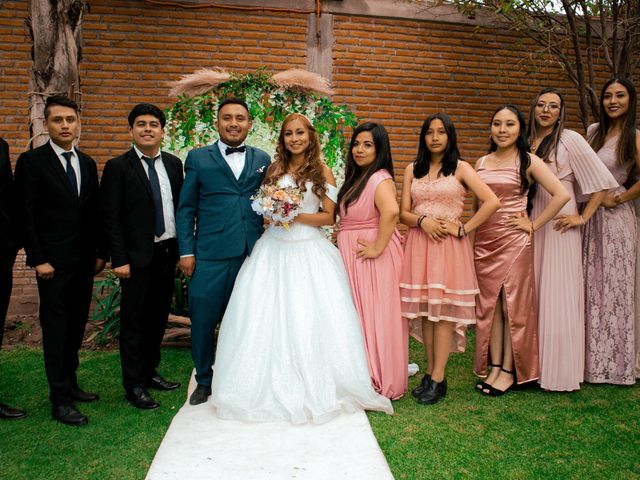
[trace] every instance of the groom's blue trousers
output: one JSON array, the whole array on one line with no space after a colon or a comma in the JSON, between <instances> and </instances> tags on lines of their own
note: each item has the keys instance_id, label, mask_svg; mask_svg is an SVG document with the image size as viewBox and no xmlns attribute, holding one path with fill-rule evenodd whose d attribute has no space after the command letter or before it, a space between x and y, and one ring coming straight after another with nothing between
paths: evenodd
<instances>
[{"instance_id":1,"label":"groom's blue trousers","mask_svg":"<svg viewBox=\"0 0 640 480\"><path fill-rule=\"evenodd\" d=\"M199 385L212 385L212 366L215 354L213 345L214 331L217 324L221 322L228 302L231 295L236 277L247 254L237 257L220 260L196 260L196 267L189 288L189 308L192 325L191 330L192 356L196 371L196 380Z\"/></svg>"}]
</instances>

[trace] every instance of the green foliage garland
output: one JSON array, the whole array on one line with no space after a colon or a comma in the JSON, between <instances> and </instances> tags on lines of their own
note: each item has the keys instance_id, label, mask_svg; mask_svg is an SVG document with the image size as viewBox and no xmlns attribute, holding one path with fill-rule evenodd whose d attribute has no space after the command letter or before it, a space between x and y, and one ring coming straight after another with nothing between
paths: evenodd
<instances>
[{"instance_id":1,"label":"green foliage garland","mask_svg":"<svg viewBox=\"0 0 640 480\"><path fill-rule=\"evenodd\" d=\"M214 126L217 112L217 106L220 100L232 96L243 98L248 104L253 124L247 140L247 144L263 149L273 157L282 120L290 113L302 113L310 119L319 134L324 160L334 173L340 184L343 176L346 141L341 129L345 126L354 128L357 124L357 117L344 105L336 105L329 98L295 88L284 88L277 85L272 81L272 76L263 69L255 73L245 74L231 74L231 79L216 86L206 93L192 97L180 96L177 101L167 112L167 122L164 148L185 160L189 150L212 143L219 138Z\"/></svg>"}]
</instances>

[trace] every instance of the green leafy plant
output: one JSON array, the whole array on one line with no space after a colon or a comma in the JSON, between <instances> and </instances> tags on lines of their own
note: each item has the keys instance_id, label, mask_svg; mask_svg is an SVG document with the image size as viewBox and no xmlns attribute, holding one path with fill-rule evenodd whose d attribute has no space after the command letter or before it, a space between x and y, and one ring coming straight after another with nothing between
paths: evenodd
<instances>
[{"instance_id":1,"label":"green leafy plant","mask_svg":"<svg viewBox=\"0 0 640 480\"><path fill-rule=\"evenodd\" d=\"M95 281L94 286L93 299L95 303L95 307L92 313L91 320L97 323L101 327L90 338L90 340L95 340L98 344L102 345L118 337L120 329L120 318L121 288L119 279L112 270L106 269L103 271L104 278Z\"/></svg>"},{"instance_id":2,"label":"green leafy plant","mask_svg":"<svg viewBox=\"0 0 640 480\"><path fill-rule=\"evenodd\" d=\"M173 300L171 307L171 313L180 316L189 316L188 299L188 289L190 282L190 278L187 277L179 270L175 278L175 284Z\"/></svg>"},{"instance_id":3,"label":"green leafy plant","mask_svg":"<svg viewBox=\"0 0 640 480\"><path fill-rule=\"evenodd\" d=\"M104 277L94 282L93 300L96 304L91 316L91 321L95 322L99 328L89 338L98 344L103 345L119 337L120 329L120 319L121 287L119 278L110 269L104 269ZM188 290L189 280L179 270L175 278L175 285L171 308L171 313L180 316L188 316Z\"/></svg>"}]
</instances>

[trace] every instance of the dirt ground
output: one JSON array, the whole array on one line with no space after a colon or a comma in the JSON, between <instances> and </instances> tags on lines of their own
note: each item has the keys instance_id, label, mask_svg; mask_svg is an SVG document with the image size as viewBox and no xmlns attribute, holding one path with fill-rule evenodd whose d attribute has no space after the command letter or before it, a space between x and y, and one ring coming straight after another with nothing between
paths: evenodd
<instances>
[{"instance_id":1,"label":"dirt ground","mask_svg":"<svg viewBox=\"0 0 640 480\"><path fill-rule=\"evenodd\" d=\"M37 316L15 316L15 318L7 318L5 326L4 336L2 348L10 348L18 345L30 347L41 347L42 337L42 333ZM162 345L187 347L190 345L189 328L188 318L170 315L169 320L169 325L166 331L164 344ZM119 348L117 339L103 344L99 344L94 340L95 334L100 330L100 324L88 320L86 328L84 340L82 348L94 350L110 350Z\"/></svg>"}]
</instances>

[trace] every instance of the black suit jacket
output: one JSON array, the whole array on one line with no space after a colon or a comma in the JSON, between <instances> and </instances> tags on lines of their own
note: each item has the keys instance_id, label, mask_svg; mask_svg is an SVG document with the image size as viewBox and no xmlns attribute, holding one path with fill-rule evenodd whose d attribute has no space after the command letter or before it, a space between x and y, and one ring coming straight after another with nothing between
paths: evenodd
<instances>
[{"instance_id":1,"label":"black suit jacket","mask_svg":"<svg viewBox=\"0 0 640 480\"><path fill-rule=\"evenodd\" d=\"M9 154L9 148L7 142L0 138L0 252L5 252L17 249L15 230L13 222L13 203L12 172Z\"/></svg>"},{"instance_id":2,"label":"black suit jacket","mask_svg":"<svg viewBox=\"0 0 640 480\"><path fill-rule=\"evenodd\" d=\"M124 154L108 161L104 169L101 182L101 187L104 210L105 225L109 240L111 259L113 268L128 264L134 267L143 268L149 265L153 256L154 244L155 209L150 182L138 155L133 148ZM180 159L166 152L162 152L162 161L167 172L171 186L175 215L183 182L183 166ZM177 262L178 256L177 248L174 254Z\"/></svg>"},{"instance_id":3,"label":"black suit jacket","mask_svg":"<svg viewBox=\"0 0 640 480\"><path fill-rule=\"evenodd\" d=\"M48 262L55 268L70 269L95 261L96 257L107 259L106 244L102 228L101 219L102 212L96 164L91 157L77 150L80 167L80 195L74 192L69 182L64 168L49 142L42 146L21 154L16 163L15 181L18 203L17 207L20 229L27 257L27 265L34 266Z\"/></svg>"}]
</instances>

